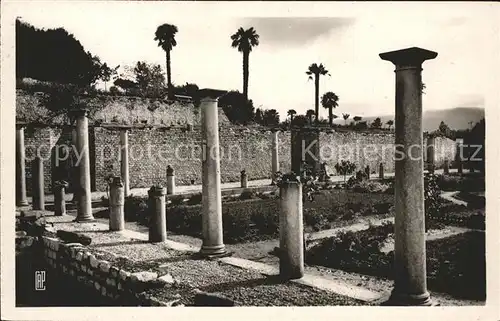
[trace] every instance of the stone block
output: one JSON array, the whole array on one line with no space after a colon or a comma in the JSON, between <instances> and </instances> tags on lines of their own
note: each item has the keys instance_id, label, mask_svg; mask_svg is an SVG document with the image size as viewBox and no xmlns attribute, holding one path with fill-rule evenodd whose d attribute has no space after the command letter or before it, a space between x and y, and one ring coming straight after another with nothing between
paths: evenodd
<instances>
[{"instance_id":1,"label":"stone block","mask_svg":"<svg viewBox=\"0 0 500 321\"><path fill-rule=\"evenodd\" d=\"M95 269L98 268L99 262L97 258L92 254L89 257L89 263L91 267Z\"/></svg>"},{"instance_id":2,"label":"stone block","mask_svg":"<svg viewBox=\"0 0 500 321\"><path fill-rule=\"evenodd\" d=\"M119 269L113 266L111 266L109 272L110 277L115 279L119 278Z\"/></svg>"},{"instance_id":3,"label":"stone block","mask_svg":"<svg viewBox=\"0 0 500 321\"><path fill-rule=\"evenodd\" d=\"M95 281L94 284L94 288L98 291L100 291L101 287L100 283L97 281Z\"/></svg>"},{"instance_id":4,"label":"stone block","mask_svg":"<svg viewBox=\"0 0 500 321\"><path fill-rule=\"evenodd\" d=\"M101 262L100 260L99 267L100 271L104 273L109 273L111 265L110 264L108 261L102 260Z\"/></svg>"},{"instance_id":5,"label":"stone block","mask_svg":"<svg viewBox=\"0 0 500 321\"><path fill-rule=\"evenodd\" d=\"M102 296L106 296L107 290L105 286L101 286L101 294Z\"/></svg>"},{"instance_id":6,"label":"stone block","mask_svg":"<svg viewBox=\"0 0 500 321\"><path fill-rule=\"evenodd\" d=\"M75 260L79 262L83 261L84 255L85 254L81 251L79 251L76 255L75 259L77 259Z\"/></svg>"},{"instance_id":7,"label":"stone block","mask_svg":"<svg viewBox=\"0 0 500 321\"><path fill-rule=\"evenodd\" d=\"M131 274L128 271L122 270L119 271L120 279L124 281L125 281L129 278Z\"/></svg>"}]
</instances>

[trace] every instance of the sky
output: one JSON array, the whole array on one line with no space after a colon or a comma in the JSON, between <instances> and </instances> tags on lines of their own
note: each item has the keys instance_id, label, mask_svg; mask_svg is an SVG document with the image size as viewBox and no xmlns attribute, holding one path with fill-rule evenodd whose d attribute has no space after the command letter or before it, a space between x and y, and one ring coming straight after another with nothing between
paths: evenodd
<instances>
[{"instance_id":1,"label":"sky","mask_svg":"<svg viewBox=\"0 0 500 321\"><path fill-rule=\"evenodd\" d=\"M498 43L493 41L498 33L498 10L493 10L492 3L455 3L451 6L444 3L377 3L373 4L305 3L206 3L195 2L181 3L98 1L81 2L45 1L24 2L19 1L9 3L14 18L18 15L22 20L40 28L63 27L80 41L84 48L111 65L134 65L138 60L159 64L165 69L165 54L154 40L154 33L158 25L165 23L175 24L180 29L176 37L177 45L172 52L172 79L175 84L195 83L200 87L242 91L242 55L231 46L230 36L240 27L254 27L260 36L260 45L252 50L250 57L249 95L256 108L276 109L283 120L288 109L295 109L299 114L314 108L314 82L309 80L305 73L310 63L324 63L331 76L322 77L320 83L320 95L327 91L334 91L339 97L339 106L333 113L366 116L389 115L394 113L394 65L379 58L379 53L415 46L438 52L438 57L423 64L423 81L427 86L423 100L423 111L459 107L486 107L485 98L491 77L492 65L499 58ZM320 117L327 117L328 111L320 107Z\"/></svg>"}]
</instances>

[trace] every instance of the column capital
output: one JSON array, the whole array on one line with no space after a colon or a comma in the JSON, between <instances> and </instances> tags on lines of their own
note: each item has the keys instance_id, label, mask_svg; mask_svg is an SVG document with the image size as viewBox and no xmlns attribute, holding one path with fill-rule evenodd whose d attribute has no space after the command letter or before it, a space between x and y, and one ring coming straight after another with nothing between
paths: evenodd
<instances>
[{"instance_id":1,"label":"column capital","mask_svg":"<svg viewBox=\"0 0 500 321\"><path fill-rule=\"evenodd\" d=\"M26 127L27 125L27 123L25 122L16 122L16 130L22 129Z\"/></svg>"},{"instance_id":2,"label":"column capital","mask_svg":"<svg viewBox=\"0 0 500 321\"><path fill-rule=\"evenodd\" d=\"M205 88L204 89L200 89L198 93L199 96L202 101L217 101L219 97L223 96L228 92L224 90Z\"/></svg>"},{"instance_id":3,"label":"column capital","mask_svg":"<svg viewBox=\"0 0 500 321\"><path fill-rule=\"evenodd\" d=\"M71 116L75 117L88 116L89 110L89 109L84 108L80 108L78 109L73 109L68 112Z\"/></svg>"},{"instance_id":4,"label":"column capital","mask_svg":"<svg viewBox=\"0 0 500 321\"><path fill-rule=\"evenodd\" d=\"M420 67L424 61L436 58L439 53L432 51L416 47L409 48L378 54L382 60L386 60L391 62L398 68L395 70L406 67Z\"/></svg>"}]
</instances>

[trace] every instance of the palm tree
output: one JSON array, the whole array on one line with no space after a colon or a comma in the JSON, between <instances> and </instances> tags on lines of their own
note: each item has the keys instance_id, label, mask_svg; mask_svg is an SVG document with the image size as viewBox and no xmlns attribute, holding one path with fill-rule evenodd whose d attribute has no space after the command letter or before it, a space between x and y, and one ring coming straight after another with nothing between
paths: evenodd
<instances>
[{"instance_id":1,"label":"palm tree","mask_svg":"<svg viewBox=\"0 0 500 321\"><path fill-rule=\"evenodd\" d=\"M347 121L347 120L350 116L350 114L344 114L342 115L345 122L345 126Z\"/></svg>"},{"instance_id":2,"label":"palm tree","mask_svg":"<svg viewBox=\"0 0 500 321\"><path fill-rule=\"evenodd\" d=\"M306 71L306 74L310 77L307 79L313 79L313 75L314 75L315 87L315 111L316 121L318 120L319 112L319 84L320 76L325 75L330 75L328 71L323 64L319 64L313 63L308 67L308 71Z\"/></svg>"},{"instance_id":3,"label":"palm tree","mask_svg":"<svg viewBox=\"0 0 500 321\"><path fill-rule=\"evenodd\" d=\"M385 123L389 126L389 131L391 128L391 127L393 124L394 123L393 120L390 120Z\"/></svg>"},{"instance_id":4,"label":"palm tree","mask_svg":"<svg viewBox=\"0 0 500 321\"><path fill-rule=\"evenodd\" d=\"M306 116L309 120L309 123L312 124L312 117L315 116L315 111L311 109L309 109L308 111L307 109Z\"/></svg>"},{"instance_id":5,"label":"palm tree","mask_svg":"<svg viewBox=\"0 0 500 321\"><path fill-rule=\"evenodd\" d=\"M339 98L335 93L331 92L327 92L322 96L321 101L321 103L324 108L328 109L329 113L329 125L332 126L333 122L333 112L332 114L333 108L339 107L338 106L338 102Z\"/></svg>"},{"instance_id":6,"label":"palm tree","mask_svg":"<svg viewBox=\"0 0 500 321\"><path fill-rule=\"evenodd\" d=\"M293 121L294 115L298 114L297 113L294 109L290 109L289 111L288 109L287 115L290 116L290 124Z\"/></svg>"},{"instance_id":7,"label":"palm tree","mask_svg":"<svg viewBox=\"0 0 500 321\"><path fill-rule=\"evenodd\" d=\"M252 27L246 30L245 31L241 26L234 35L231 36L232 43L231 46L238 49L238 51L243 53L243 93L246 99L248 99L248 89L249 67L249 55L252 50L252 48L259 45L259 36L256 32L256 30Z\"/></svg>"},{"instance_id":8,"label":"palm tree","mask_svg":"<svg viewBox=\"0 0 500 321\"><path fill-rule=\"evenodd\" d=\"M172 94L171 69L171 60L170 53L173 47L177 45L175 38L175 34L178 32L178 28L174 25L168 24L163 24L158 27L156 31L154 40L158 42L158 46L164 50L166 54L167 83L169 94Z\"/></svg>"}]
</instances>

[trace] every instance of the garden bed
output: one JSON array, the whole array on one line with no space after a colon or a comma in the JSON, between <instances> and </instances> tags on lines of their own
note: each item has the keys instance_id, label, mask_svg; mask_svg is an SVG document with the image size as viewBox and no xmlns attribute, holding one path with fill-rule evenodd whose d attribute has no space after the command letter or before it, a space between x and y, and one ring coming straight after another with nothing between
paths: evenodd
<instances>
[{"instance_id":1,"label":"garden bed","mask_svg":"<svg viewBox=\"0 0 500 321\"><path fill-rule=\"evenodd\" d=\"M473 231L441 239L426 242L427 260L427 270L428 286L430 290L448 293L458 298L480 300L484 300L486 295L485 262L485 233ZM343 233L334 238L325 239L319 244L311 248L306 254L306 263L313 265L319 265L342 270L386 278L393 279L393 251L386 252L382 251L385 243L393 232L393 224L388 224L383 226L373 227L365 231Z\"/></svg>"}]
</instances>

